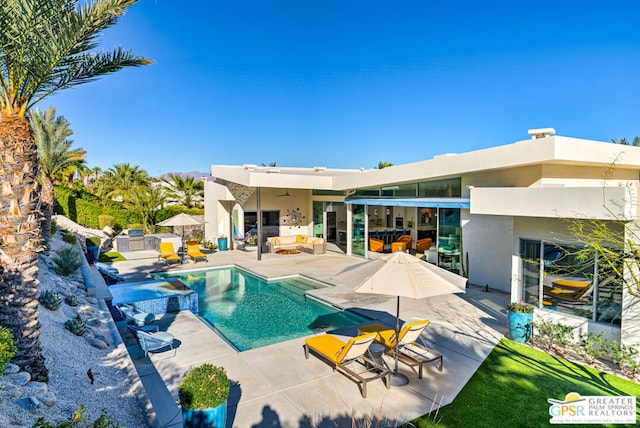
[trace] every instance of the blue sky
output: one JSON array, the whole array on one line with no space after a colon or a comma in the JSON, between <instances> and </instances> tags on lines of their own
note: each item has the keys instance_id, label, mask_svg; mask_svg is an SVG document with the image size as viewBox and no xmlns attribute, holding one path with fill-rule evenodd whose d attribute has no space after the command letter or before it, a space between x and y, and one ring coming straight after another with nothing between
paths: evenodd
<instances>
[{"instance_id":1,"label":"blue sky","mask_svg":"<svg viewBox=\"0 0 640 428\"><path fill-rule=\"evenodd\" d=\"M529 128L554 127L560 135L607 141L623 137L632 139L640 130L640 1L596 1L377 1L373 0L269 1L140 0L102 39L104 48L120 46L156 61L152 66L125 70L45 99L38 107L53 106L72 123L75 145L88 150L88 164L106 169L116 163L131 162L155 176L168 172L209 171L211 164L276 163L280 166L347 168L374 167L380 160L400 164L424 160L442 153L460 153L526 139Z\"/></svg>"}]
</instances>

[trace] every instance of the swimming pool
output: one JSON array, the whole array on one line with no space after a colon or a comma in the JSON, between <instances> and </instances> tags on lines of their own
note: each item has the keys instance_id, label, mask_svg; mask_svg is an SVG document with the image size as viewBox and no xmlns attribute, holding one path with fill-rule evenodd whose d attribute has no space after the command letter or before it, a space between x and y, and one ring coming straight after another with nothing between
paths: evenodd
<instances>
[{"instance_id":1,"label":"swimming pool","mask_svg":"<svg viewBox=\"0 0 640 428\"><path fill-rule=\"evenodd\" d=\"M215 330L240 351L253 349L319 332L366 322L367 318L348 311L342 311L305 296L305 291L322 287L319 283L298 276L271 281L267 281L237 267L227 267L196 271L176 273L160 273L151 275L158 279L177 278L198 294L199 316L212 326Z\"/></svg>"}]
</instances>

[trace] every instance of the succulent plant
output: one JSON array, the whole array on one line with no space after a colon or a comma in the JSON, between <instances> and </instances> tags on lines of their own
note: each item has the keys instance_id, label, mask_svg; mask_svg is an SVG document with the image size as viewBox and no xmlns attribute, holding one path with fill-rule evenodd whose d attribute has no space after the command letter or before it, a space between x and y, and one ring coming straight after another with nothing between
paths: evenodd
<instances>
[{"instance_id":1,"label":"succulent plant","mask_svg":"<svg viewBox=\"0 0 640 428\"><path fill-rule=\"evenodd\" d=\"M65 322L65 328L70 331L74 334L78 336L82 336L86 329L85 325L81 318L79 314L74 318L70 319Z\"/></svg>"},{"instance_id":2,"label":"succulent plant","mask_svg":"<svg viewBox=\"0 0 640 428\"><path fill-rule=\"evenodd\" d=\"M60 306L62 302L62 299L59 293L47 290L40 294L39 302L46 308L53 311L57 310Z\"/></svg>"},{"instance_id":3,"label":"succulent plant","mask_svg":"<svg viewBox=\"0 0 640 428\"><path fill-rule=\"evenodd\" d=\"M67 295L65 298L65 302L70 306L77 306L79 303L78 297L75 295Z\"/></svg>"}]
</instances>

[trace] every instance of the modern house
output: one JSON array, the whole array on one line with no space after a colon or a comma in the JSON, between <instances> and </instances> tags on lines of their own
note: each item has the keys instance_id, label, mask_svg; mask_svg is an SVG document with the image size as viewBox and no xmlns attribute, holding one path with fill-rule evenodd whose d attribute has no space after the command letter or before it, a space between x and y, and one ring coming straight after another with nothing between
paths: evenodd
<instances>
[{"instance_id":1,"label":"modern house","mask_svg":"<svg viewBox=\"0 0 640 428\"><path fill-rule=\"evenodd\" d=\"M415 251L416 241L431 238L431 248L419 250L431 262L453 271L468 275L469 283L512 294L512 301L522 300L537 306L536 316L575 326L578 332L604 332L609 339L617 339L628 345L640 343L640 299L633 297L613 268L605 263L597 251L586 252L584 243L570 230L577 220L599 221L613 231L624 235L626 242L640 242L640 235L634 232L639 217L637 195L640 182L640 148L603 142L557 136L553 129L529 130L531 138L511 144L460 154L444 154L425 161L371 170L341 170L322 167L300 168L212 165L212 180L205 181L205 238L213 240L221 235L241 235L255 228L259 211L261 215L260 239L264 243L267 237L303 234L323 238L350 255L370 257L370 237L384 241L386 248L401 235L411 235L410 250ZM631 269L620 265L631 285ZM621 251L613 242L610 250Z\"/></svg>"}]
</instances>

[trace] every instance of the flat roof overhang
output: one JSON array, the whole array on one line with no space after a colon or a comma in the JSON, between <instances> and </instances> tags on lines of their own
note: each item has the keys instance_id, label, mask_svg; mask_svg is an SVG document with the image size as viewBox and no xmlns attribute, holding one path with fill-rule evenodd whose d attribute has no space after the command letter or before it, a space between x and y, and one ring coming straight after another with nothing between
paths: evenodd
<instances>
[{"instance_id":1,"label":"flat roof overhang","mask_svg":"<svg viewBox=\"0 0 640 428\"><path fill-rule=\"evenodd\" d=\"M345 204L362 205L387 206L423 207L428 208L451 208L470 209L470 200L462 198L363 198L361 199L351 199L345 200Z\"/></svg>"}]
</instances>

